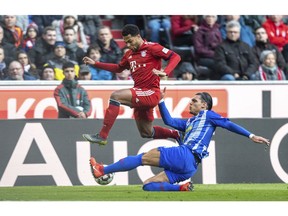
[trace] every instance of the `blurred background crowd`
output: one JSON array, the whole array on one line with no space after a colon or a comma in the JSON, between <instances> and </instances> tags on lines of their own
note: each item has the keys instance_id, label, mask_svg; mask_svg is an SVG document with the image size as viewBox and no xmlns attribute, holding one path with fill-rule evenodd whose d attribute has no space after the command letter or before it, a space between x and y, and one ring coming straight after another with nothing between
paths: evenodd
<instances>
[{"instance_id":1,"label":"blurred background crowd","mask_svg":"<svg viewBox=\"0 0 288 216\"><path fill-rule=\"evenodd\" d=\"M156 42L180 54L182 59L178 66L166 79L173 80L255 80L286 80L288 69L288 15L165 15L161 16L151 15L117 15L113 16L91 15L1 15L0 20L0 80L64 80L62 66L69 61L74 64L77 80L131 80L130 70L125 70L121 73L116 74L89 66L83 65L82 59L86 55L96 61L112 63L119 63L123 55L127 49L121 35L121 29L126 24L135 24L140 28L142 37L147 41Z\"/></svg>"}]
</instances>

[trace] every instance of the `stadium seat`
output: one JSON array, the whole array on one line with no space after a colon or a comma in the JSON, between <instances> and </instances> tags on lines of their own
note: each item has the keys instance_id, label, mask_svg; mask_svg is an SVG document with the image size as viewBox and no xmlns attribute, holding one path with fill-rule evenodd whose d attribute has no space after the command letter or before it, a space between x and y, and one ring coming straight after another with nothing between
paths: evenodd
<instances>
[{"instance_id":1,"label":"stadium seat","mask_svg":"<svg viewBox=\"0 0 288 216\"><path fill-rule=\"evenodd\" d=\"M102 23L104 26L108 26L108 27L112 28L112 21L109 19L102 19Z\"/></svg>"},{"instance_id":2,"label":"stadium seat","mask_svg":"<svg viewBox=\"0 0 288 216\"><path fill-rule=\"evenodd\" d=\"M120 48L121 49L123 49L126 45L126 44L123 39L115 39L116 42Z\"/></svg>"},{"instance_id":3,"label":"stadium seat","mask_svg":"<svg viewBox=\"0 0 288 216\"><path fill-rule=\"evenodd\" d=\"M111 33L112 33L114 39L122 39L122 30L120 29L111 29Z\"/></svg>"}]
</instances>

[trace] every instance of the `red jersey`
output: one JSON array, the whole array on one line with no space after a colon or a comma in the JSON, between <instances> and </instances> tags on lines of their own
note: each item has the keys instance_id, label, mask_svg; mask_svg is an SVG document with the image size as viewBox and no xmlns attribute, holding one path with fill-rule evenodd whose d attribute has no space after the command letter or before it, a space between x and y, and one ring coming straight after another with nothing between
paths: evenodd
<instances>
[{"instance_id":1,"label":"red jersey","mask_svg":"<svg viewBox=\"0 0 288 216\"><path fill-rule=\"evenodd\" d=\"M178 54L164 47L157 43L155 43L144 41L140 48L135 52L128 50L123 57L119 64L106 63L100 62L96 62L94 66L101 69L107 70L114 73L121 73L124 69L128 69L131 71L131 75L134 82L134 88L147 88L149 89L154 88L160 88L160 77L156 75L151 71L154 69L161 70L162 63L162 59L169 61L164 70L167 75L174 69L181 59Z\"/></svg>"},{"instance_id":2,"label":"red jersey","mask_svg":"<svg viewBox=\"0 0 288 216\"><path fill-rule=\"evenodd\" d=\"M151 71L154 69L161 70L162 63L162 59L169 60L172 55L177 55L172 51L164 47L157 43L147 42L145 41L137 51L133 52L132 50L128 50L123 57L118 66L123 67L130 69L132 77L134 81L134 88L160 88L160 77L156 75ZM164 71L168 74L172 71Z\"/></svg>"}]
</instances>

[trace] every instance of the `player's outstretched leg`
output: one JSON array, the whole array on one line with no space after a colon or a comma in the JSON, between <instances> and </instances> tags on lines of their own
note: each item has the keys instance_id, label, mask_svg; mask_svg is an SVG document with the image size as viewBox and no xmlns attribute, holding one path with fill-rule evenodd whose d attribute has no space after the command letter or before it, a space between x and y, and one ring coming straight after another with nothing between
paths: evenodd
<instances>
[{"instance_id":1,"label":"player's outstretched leg","mask_svg":"<svg viewBox=\"0 0 288 216\"><path fill-rule=\"evenodd\" d=\"M193 191L194 187L192 181L191 181L181 185L173 184L171 184L167 182L150 182L144 185L143 186L143 190L148 191Z\"/></svg>"},{"instance_id":2,"label":"player's outstretched leg","mask_svg":"<svg viewBox=\"0 0 288 216\"><path fill-rule=\"evenodd\" d=\"M153 139L164 139L171 138L175 139L175 140L179 138L180 136L179 132L176 130L171 129L163 127L157 126L153 126Z\"/></svg>"},{"instance_id":3,"label":"player's outstretched leg","mask_svg":"<svg viewBox=\"0 0 288 216\"><path fill-rule=\"evenodd\" d=\"M91 143L96 143L100 145L105 145L107 144L107 140L99 136L101 135L98 134L83 134L83 136L82 134L83 138Z\"/></svg>"},{"instance_id":4,"label":"player's outstretched leg","mask_svg":"<svg viewBox=\"0 0 288 216\"><path fill-rule=\"evenodd\" d=\"M190 181L184 184L180 185L180 191L193 191L194 190L194 186L192 181L190 179Z\"/></svg>"},{"instance_id":5,"label":"player's outstretched leg","mask_svg":"<svg viewBox=\"0 0 288 216\"><path fill-rule=\"evenodd\" d=\"M104 167L103 165L96 162L95 158L91 157L90 160L90 164L91 170L95 178L98 178L102 176L103 175L104 175L103 169Z\"/></svg>"},{"instance_id":6,"label":"player's outstretched leg","mask_svg":"<svg viewBox=\"0 0 288 216\"><path fill-rule=\"evenodd\" d=\"M119 161L112 164L108 165L104 167L103 165L96 162L95 158L91 157L90 160L90 164L91 170L95 178L97 178L105 174L118 172L127 171L137 168L139 166L143 165L142 162L142 158L144 154L145 153L141 153L141 154L134 156L128 156L119 160Z\"/></svg>"},{"instance_id":7,"label":"player's outstretched leg","mask_svg":"<svg viewBox=\"0 0 288 216\"><path fill-rule=\"evenodd\" d=\"M100 132L96 134L82 134L83 138L91 143L97 143L100 145L106 145L107 143L107 139L109 132L113 125L119 113L120 102L116 101L117 100L110 99L109 106L106 111L103 123L103 126Z\"/></svg>"}]
</instances>

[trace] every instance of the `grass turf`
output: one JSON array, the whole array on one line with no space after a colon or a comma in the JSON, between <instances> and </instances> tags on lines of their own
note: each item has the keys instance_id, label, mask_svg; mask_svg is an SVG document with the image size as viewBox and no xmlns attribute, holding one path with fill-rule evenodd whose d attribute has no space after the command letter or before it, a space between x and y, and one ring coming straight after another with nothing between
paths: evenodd
<instances>
[{"instance_id":1,"label":"grass turf","mask_svg":"<svg viewBox=\"0 0 288 216\"><path fill-rule=\"evenodd\" d=\"M288 184L221 184L211 185L195 184L194 191L192 192L146 192L142 190L142 185L118 186L65 186L26 186L4 187L0 187L0 200L3 201L288 201Z\"/></svg>"}]
</instances>

